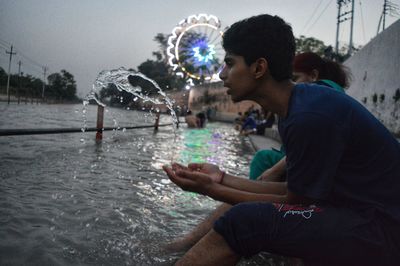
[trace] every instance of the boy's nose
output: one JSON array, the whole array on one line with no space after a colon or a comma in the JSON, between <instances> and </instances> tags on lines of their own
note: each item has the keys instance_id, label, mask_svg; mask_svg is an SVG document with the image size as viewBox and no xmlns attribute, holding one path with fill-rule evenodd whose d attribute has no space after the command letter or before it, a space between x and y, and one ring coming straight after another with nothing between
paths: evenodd
<instances>
[{"instance_id":1,"label":"boy's nose","mask_svg":"<svg viewBox=\"0 0 400 266\"><path fill-rule=\"evenodd\" d=\"M222 80L225 80L226 78L226 67L225 64L219 74L219 78Z\"/></svg>"}]
</instances>

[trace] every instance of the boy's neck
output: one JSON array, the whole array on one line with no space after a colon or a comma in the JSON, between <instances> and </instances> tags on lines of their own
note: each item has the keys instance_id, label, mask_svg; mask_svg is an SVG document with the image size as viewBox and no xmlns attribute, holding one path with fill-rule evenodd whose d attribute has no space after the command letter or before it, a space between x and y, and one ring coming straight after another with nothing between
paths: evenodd
<instances>
[{"instance_id":1,"label":"boy's neck","mask_svg":"<svg viewBox=\"0 0 400 266\"><path fill-rule=\"evenodd\" d=\"M287 113L290 99L295 83L290 80L282 81L283 82L278 82L274 80L267 80L260 86L259 91L260 92L257 99L253 99L265 109L277 114L278 116L283 118L287 116Z\"/></svg>"}]
</instances>

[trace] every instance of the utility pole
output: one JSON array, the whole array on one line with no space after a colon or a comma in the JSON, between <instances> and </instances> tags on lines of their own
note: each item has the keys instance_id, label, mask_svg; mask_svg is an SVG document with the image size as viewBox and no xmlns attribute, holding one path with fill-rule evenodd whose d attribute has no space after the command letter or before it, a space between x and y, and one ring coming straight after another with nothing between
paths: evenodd
<instances>
[{"instance_id":1,"label":"utility pole","mask_svg":"<svg viewBox=\"0 0 400 266\"><path fill-rule=\"evenodd\" d=\"M12 55L14 55L17 53L13 52L13 47L11 44L11 49L10 51L6 51L6 53L10 55L9 62L8 72L7 87L7 92L8 104L10 104L10 96L9 89L10 77L11 65L12 59Z\"/></svg>"},{"instance_id":2,"label":"utility pole","mask_svg":"<svg viewBox=\"0 0 400 266\"><path fill-rule=\"evenodd\" d=\"M339 51L339 32L340 24L350 19L351 19L350 41L349 46L348 54L352 53L353 43L353 31L354 11L354 0L342 0L337 0L338 9L337 22L336 38L335 47L335 54L338 55ZM352 5L350 11L344 12L342 14L342 7L350 3L350 1L351 1ZM350 18L349 16L350 13Z\"/></svg>"},{"instance_id":3,"label":"utility pole","mask_svg":"<svg viewBox=\"0 0 400 266\"><path fill-rule=\"evenodd\" d=\"M387 0L384 0L383 12L382 16L383 14L383 28L382 30L386 29L385 28L385 21L387 10Z\"/></svg>"},{"instance_id":4,"label":"utility pole","mask_svg":"<svg viewBox=\"0 0 400 266\"><path fill-rule=\"evenodd\" d=\"M21 67L22 63L20 60L18 63L19 68L18 66L18 90L17 94L18 100L18 104L20 104L20 100L21 84Z\"/></svg>"},{"instance_id":5,"label":"utility pole","mask_svg":"<svg viewBox=\"0 0 400 266\"><path fill-rule=\"evenodd\" d=\"M353 50L353 34L354 18L354 0L352 0L351 15L351 21L350 36L349 45L348 54L351 55Z\"/></svg>"},{"instance_id":6,"label":"utility pole","mask_svg":"<svg viewBox=\"0 0 400 266\"><path fill-rule=\"evenodd\" d=\"M393 16L397 16L399 15L398 10L399 9L398 5L397 5L393 3L389 0L384 0L383 9L382 13L380 17L378 25L377 34L379 33L381 26L381 22L382 24L382 31L386 29L385 28L386 15Z\"/></svg>"},{"instance_id":7,"label":"utility pole","mask_svg":"<svg viewBox=\"0 0 400 266\"><path fill-rule=\"evenodd\" d=\"M342 2L344 2L339 0L337 1L338 7L337 24L336 36L335 47L335 54L338 55L338 48L339 36L339 32L340 24L342 21L340 20L341 14L341 10Z\"/></svg>"},{"instance_id":8,"label":"utility pole","mask_svg":"<svg viewBox=\"0 0 400 266\"><path fill-rule=\"evenodd\" d=\"M46 75L46 71L47 73L48 68L44 66L43 69L43 80L42 95L42 101L44 101L45 85Z\"/></svg>"}]
</instances>

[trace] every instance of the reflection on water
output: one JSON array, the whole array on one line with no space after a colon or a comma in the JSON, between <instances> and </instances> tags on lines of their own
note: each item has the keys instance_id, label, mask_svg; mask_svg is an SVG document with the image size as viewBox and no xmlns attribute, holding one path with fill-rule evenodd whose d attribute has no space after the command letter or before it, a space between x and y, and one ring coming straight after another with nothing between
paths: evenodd
<instances>
[{"instance_id":1,"label":"reflection on water","mask_svg":"<svg viewBox=\"0 0 400 266\"><path fill-rule=\"evenodd\" d=\"M153 133L152 129L146 129L106 132L102 144L96 144L92 133L0 137L0 239L0 265L21 265L25 264L44 265L171 265L180 254L164 255L158 250L161 244L191 229L211 211L217 203L206 197L182 191L170 182L162 171L160 166L170 162L171 158L182 163L195 162L212 162L223 166L227 171L245 175L252 152L250 145L235 132L229 124L209 123L206 129L197 130L187 129L184 125L177 130L177 140L175 144L172 128L161 127L158 133ZM81 105L46 105L6 106L1 103L2 116L0 120L0 128L29 128L50 127L81 127ZM112 110L120 119L120 125L143 125L143 114L134 111ZM87 114L88 124L95 121L95 108L89 107ZM106 114L105 123L114 124ZM162 117L166 122L169 117Z\"/></svg>"}]
</instances>

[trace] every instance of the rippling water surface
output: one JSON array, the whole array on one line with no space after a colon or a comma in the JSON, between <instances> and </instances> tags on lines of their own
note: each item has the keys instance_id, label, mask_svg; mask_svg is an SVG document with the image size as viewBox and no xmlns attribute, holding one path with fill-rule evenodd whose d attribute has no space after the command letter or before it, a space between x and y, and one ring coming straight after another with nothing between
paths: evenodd
<instances>
[{"instance_id":1,"label":"rippling water surface","mask_svg":"<svg viewBox=\"0 0 400 266\"><path fill-rule=\"evenodd\" d=\"M205 129L189 129L184 125L177 129L175 138L172 127L161 127L157 133L150 129L123 130L123 126L153 124L154 118L141 112L113 109L105 113L105 126L112 126L117 122L121 129L113 132L105 132L102 143L96 144L93 132L83 133L0 137L0 265L170 265L182 254L164 255L159 250L160 245L190 230L212 210L218 203L206 197L182 191L170 182L160 167L174 160L185 164L191 162L209 162L221 165L228 171L240 175L247 175L249 161L253 152L247 140L238 136L230 124L209 123ZM0 129L78 127L82 127L82 105L8 105L1 103ZM95 126L96 108L90 105L86 113L87 127ZM164 115L161 122L170 122L170 118Z\"/></svg>"}]
</instances>

